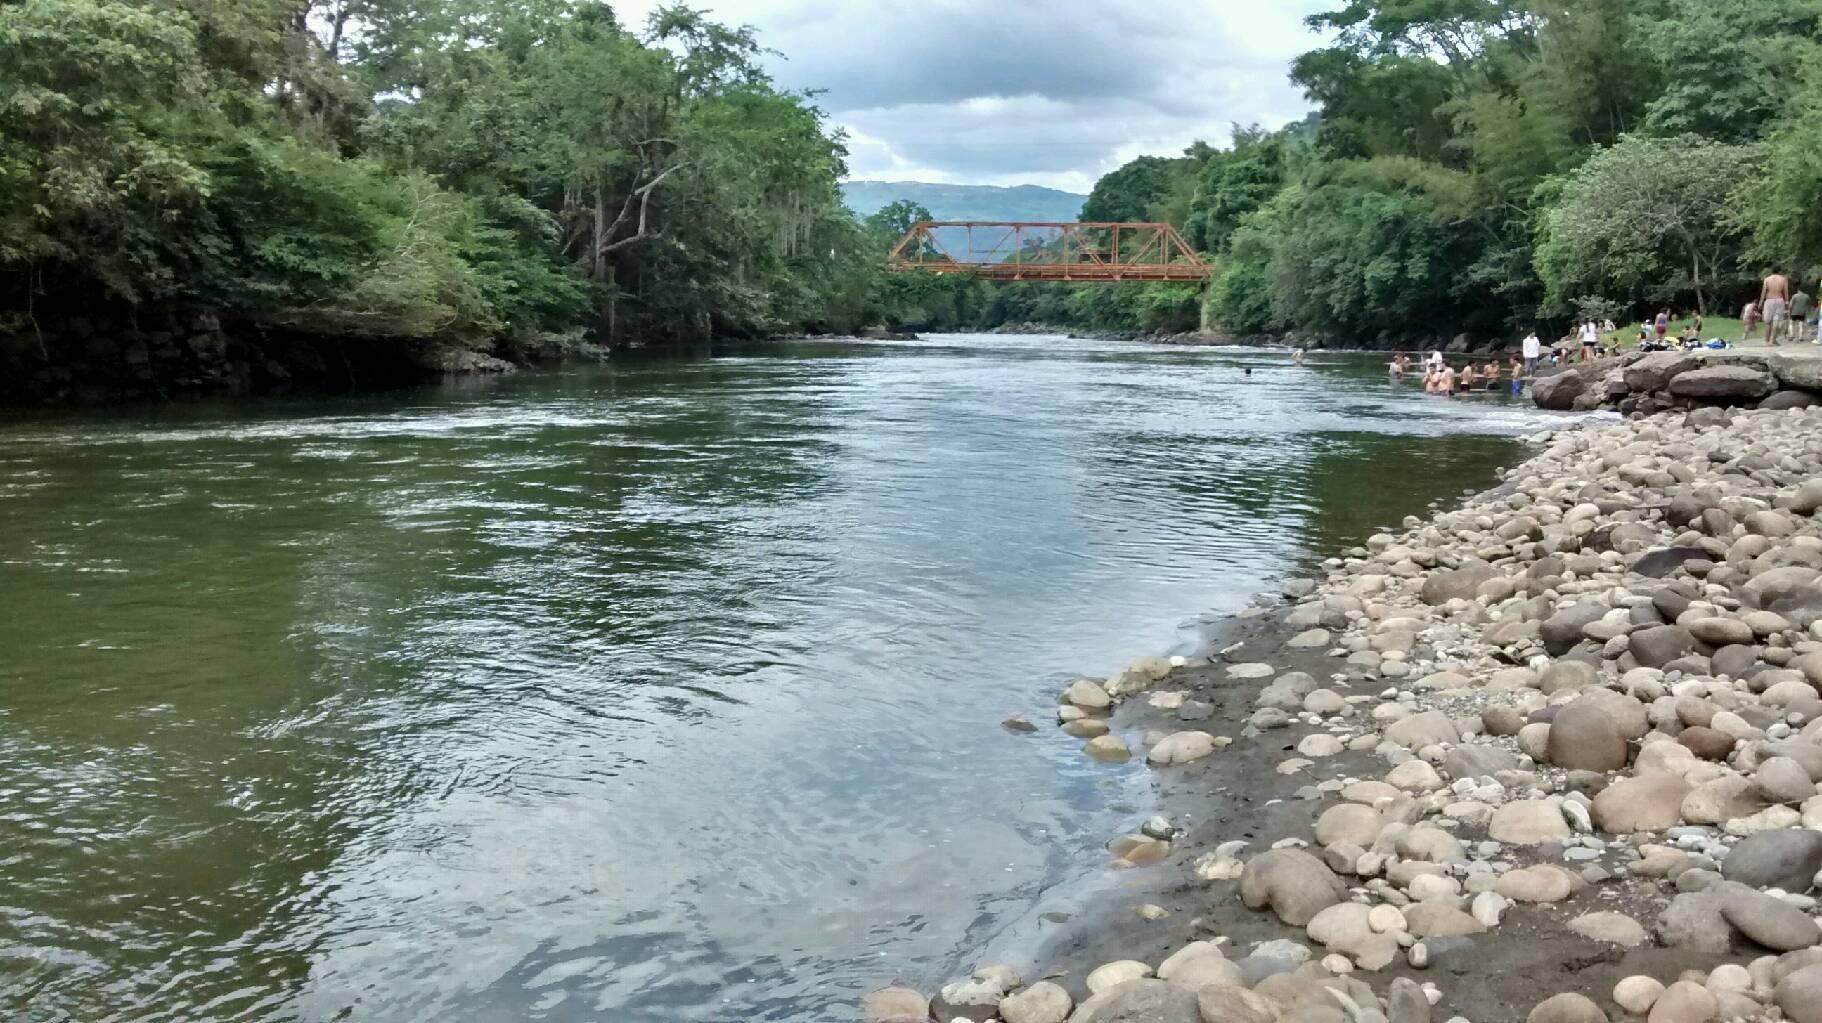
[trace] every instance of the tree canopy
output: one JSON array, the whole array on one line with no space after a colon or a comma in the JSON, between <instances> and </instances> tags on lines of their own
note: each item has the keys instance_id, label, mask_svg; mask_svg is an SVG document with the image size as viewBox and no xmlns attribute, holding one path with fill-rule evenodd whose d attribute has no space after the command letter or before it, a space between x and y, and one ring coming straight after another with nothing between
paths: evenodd
<instances>
[{"instance_id":1,"label":"tree canopy","mask_svg":"<svg viewBox=\"0 0 1822 1023\"><path fill-rule=\"evenodd\" d=\"M639 30L622 24L606 4L575 0L19 0L0 9L0 283L10 308L102 304L206 307L257 324L370 337L429 337L466 345L537 344L586 328L613 341L855 323L866 314L861 230L838 203L844 148L808 98L776 89L759 68L760 46L750 30L720 25L681 5L661 9Z\"/></svg>"}]
</instances>

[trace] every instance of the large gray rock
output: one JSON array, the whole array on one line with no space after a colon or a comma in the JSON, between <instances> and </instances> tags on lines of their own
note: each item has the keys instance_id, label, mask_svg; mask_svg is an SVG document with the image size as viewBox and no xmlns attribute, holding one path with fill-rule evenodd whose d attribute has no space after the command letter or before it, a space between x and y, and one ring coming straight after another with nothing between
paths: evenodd
<instances>
[{"instance_id":1,"label":"large gray rock","mask_svg":"<svg viewBox=\"0 0 1822 1023\"><path fill-rule=\"evenodd\" d=\"M1561 608L1539 626L1539 633L1549 654L1554 657L1563 655L1583 639L1583 627L1601 618L1610 609L1596 604L1589 603L1573 605Z\"/></svg>"},{"instance_id":2,"label":"large gray rock","mask_svg":"<svg viewBox=\"0 0 1822 1023\"><path fill-rule=\"evenodd\" d=\"M1822 871L1822 833L1798 827L1759 832L1744 839L1730 851L1721 864L1721 874L1729 880L1756 887L1776 887L1801 894L1809 890L1818 871Z\"/></svg>"},{"instance_id":3,"label":"large gray rock","mask_svg":"<svg viewBox=\"0 0 1822 1023\"><path fill-rule=\"evenodd\" d=\"M1492 578L1496 573L1491 565L1478 559L1470 559L1455 570L1438 570L1431 573L1422 586L1421 597L1427 604L1440 605L1451 599L1471 600L1475 598L1478 587Z\"/></svg>"},{"instance_id":4,"label":"large gray rock","mask_svg":"<svg viewBox=\"0 0 1822 1023\"><path fill-rule=\"evenodd\" d=\"M1660 831L1676 825L1681 819L1682 804L1692 790L1691 784L1681 776L1661 773L1623 779L1604 789L1594 797L1591 813L1594 822L1601 830L1616 834Z\"/></svg>"},{"instance_id":5,"label":"large gray rock","mask_svg":"<svg viewBox=\"0 0 1822 1023\"><path fill-rule=\"evenodd\" d=\"M1532 396L1535 404L1540 408L1565 411L1574 407L1574 402L1589 386L1589 379L1578 370L1568 369L1555 374L1537 379L1531 384Z\"/></svg>"},{"instance_id":6,"label":"large gray rock","mask_svg":"<svg viewBox=\"0 0 1822 1023\"><path fill-rule=\"evenodd\" d=\"M1815 592L1822 583L1822 573L1813 568L1799 565L1788 565L1769 569L1754 576L1739 587L1739 595L1752 606L1774 610L1776 605Z\"/></svg>"},{"instance_id":7,"label":"large gray rock","mask_svg":"<svg viewBox=\"0 0 1822 1023\"><path fill-rule=\"evenodd\" d=\"M1538 678L1538 687L1548 696L1567 690L1586 688L1599 685L1599 670L1584 660L1564 659L1551 663Z\"/></svg>"},{"instance_id":8,"label":"large gray rock","mask_svg":"<svg viewBox=\"0 0 1822 1023\"><path fill-rule=\"evenodd\" d=\"M1803 390L1787 389L1775 392L1758 404L1757 408L1763 410L1783 410L1795 408L1808 408L1817 404L1817 398L1812 394Z\"/></svg>"},{"instance_id":9,"label":"large gray rock","mask_svg":"<svg viewBox=\"0 0 1822 1023\"><path fill-rule=\"evenodd\" d=\"M1300 849L1286 848L1264 852L1246 863L1240 879L1239 892L1244 905L1252 909L1270 908L1284 923L1304 927L1320 910L1343 900L1347 890L1338 877L1328 866L1311 854Z\"/></svg>"},{"instance_id":10,"label":"large gray rock","mask_svg":"<svg viewBox=\"0 0 1822 1023\"><path fill-rule=\"evenodd\" d=\"M1460 734L1452 720L1442 711L1428 711L1401 719L1386 728L1382 736L1386 741L1415 750L1430 745L1459 742Z\"/></svg>"},{"instance_id":11,"label":"large gray rock","mask_svg":"<svg viewBox=\"0 0 1822 1023\"><path fill-rule=\"evenodd\" d=\"M1213 1021L1220 1023L1274 1023L1281 1015L1275 1003L1241 986L1217 983L1205 985L1196 992L1198 1005L1204 1022Z\"/></svg>"},{"instance_id":12,"label":"large gray rock","mask_svg":"<svg viewBox=\"0 0 1822 1023\"><path fill-rule=\"evenodd\" d=\"M1606 1015L1594 1001L1579 993L1563 992L1548 998L1533 1008L1526 1018L1526 1023L1608 1023Z\"/></svg>"},{"instance_id":13,"label":"large gray rock","mask_svg":"<svg viewBox=\"0 0 1822 1023\"><path fill-rule=\"evenodd\" d=\"M1387 1023L1431 1023L1431 1006L1422 988L1413 980L1407 977L1398 977L1393 979L1387 993Z\"/></svg>"},{"instance_id":14,"label":"large gray rock","mask_svg":"<svg viewBox=\"0 0 1822 1023\"><path fill-rule=\"evenodd\" d=\"M1623 369L1623 380L1631 391L1648 392L1664 390L1672 378L1684 372L1698 368L1702 365L1702 358L1698 354L1679 352L1663 352L1649 354Z\"/></svg>"},{"instance_id":15,"label":"large gray rock","mask_svg":"<svg viewBox=\"0 0 1822 1023\"><path fill-rule=\"evenodd\" d=\"M1789 973L1774 987L1773 1000L1792 1023L1822 1023L1822 965L1813 965Z\"/></svg>"},{"instance_id":16,"label":"large gray rock","mask_svg":"<svg viewBox=\"0 0 1822 1023\"><path fill-rule=\"evenodd\" d=\"M1505 749L1487 744L1465 744L1452 747L1443 759L1443 769L1452 779L1494 777L1502 771L1517 769L1519 761L1516 755Z\"/></svg>"},{"instance_id":17,"label":"large gray rock","mask_svg":"<svg viewBox=\"0 0 1822 1023\"><path fill-rule=\"evenodd\" d=\"M1777 387L1777 381L1770 373L1747 366L1735 365L1703 366L1682 372L1670 379L1668 388L1674 396L1724 403L1756 402L1770 395Z\"/></svg>"},{"instance_id":18,"label":"large gray rock","mask_svg":"<svg viewBox=\"0 0 1822 1023\"><path fill-rule=\"evenodd\" d=\"M1152 979L1139 979L1116 985L1091 997L1078 1007L1070 1023L1202 1023L1195 992L1187 988Z\"/></svg>"},{"instance_id":19,"label":"large gray rock","mask_svg":"<svg viewBox=\"0 0 1822 1023\"><path fill-rule=\"evenodd\" d=\"M1020 993L1006 997L999 1003L998 1012L1003 1023L1064 1023L1073 1008L1073 1000L1065 989L1051 981L1039 981Z\"/></svg>"},{"instance_id":20,"label":"large gray rock","mask_svg":"<svg viewBox=\"0 0 1822 1023\"><path fill-rule=\"evenodd\" d=\"M1687 892L1676 895L1658 917L1656 929L1660 941L1666 946L1685 949L1711 956L1727 955L1733 945L1734 929L1722 914L1723 906L1729 895L1737 895L1745 889L1723 883L1698 892Z\"/></svg>"},{"instance_id":21,"label":"large gray rock","mask_svg":"<svg viewBox=\"0 0 1822 1023\"><path fill-rule=\"evenodd\" d=\"M1822 390L1822 362L1808 356L1811 350L1799 348L1793 351L1767 353L1767 366L1785 386L1813 391Z\"/></svg>"},{"instance_id":22,"label":"large gray rock","mask_svg":"<svg viewBox=\"0 0 1822 1023\"><path fill-rule=\"evenodd\" d=\"M1761 946L1780 952L1812 947L1822 941L1822 932L1807 914L1780 899L1758 893L1741 893L1726 900L1722 906L1722 914L1739 932Z\"/></svg>"},{"instance_id":23,"label":"large gray rock","mask_svg":"<svg viewBox=\"0 0 1822 1023\"><path fill-rule=\"evenodd\" d=\"M1661 668L1692 650L1694 646L1694 638L1686 629L1676 625L1664 625L1637 630L1628 637L1628 649L1641 666Z\"/></svg>"},{"instance_id":24,"label":"large gray rock","mask_svg":"<svg viewBox=\"0 0 1822 1023\"><path fill-rule=\"evenodd\" d=\"M1561 707L1552 721L1547 740L1547 755L1551 763L1567 769L1606 772L1623 769L1628 762L1629 746L1619 723L1598 700L1582 696Z\"/></svg>"}]
</instances>

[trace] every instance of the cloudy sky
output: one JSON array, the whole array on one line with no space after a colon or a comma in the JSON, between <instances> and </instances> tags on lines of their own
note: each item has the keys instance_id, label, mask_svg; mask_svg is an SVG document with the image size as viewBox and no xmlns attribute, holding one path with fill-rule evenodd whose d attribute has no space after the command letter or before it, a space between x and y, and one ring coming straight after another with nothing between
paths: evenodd
<instances>
[{"instance_id":1,"label":"cloudy sky","mask_svg":"<svg viewBox=\"0 0 1822 1023\"><path fill-rule=\"evenodd\" d=\"M1085 193L1099 175L1140 154L1175 155L1196 138L1223 144L1233 121L1277 127L1302 116L1309 107L1286 77L1290 59L1321 42L1301 25L1304 14L1339 5L1321 0L692 0L723 22L754 25L764 46L780 52L769 64L776 80L786 88L823 90L819 102L849 135L851 176L858 178L993 184L1035 183ZM622 0L614 5L629 24L640 25L659 0Z\"/></svg>"}]
</instances>

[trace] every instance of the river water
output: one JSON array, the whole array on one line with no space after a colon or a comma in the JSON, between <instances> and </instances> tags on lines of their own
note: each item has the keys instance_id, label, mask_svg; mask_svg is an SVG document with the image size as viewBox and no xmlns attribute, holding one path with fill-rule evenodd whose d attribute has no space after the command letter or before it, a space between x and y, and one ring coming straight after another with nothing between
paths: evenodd
<instances>
[{"instance_id":1,"label":"river water","mask_svg":"<svg viewBox=\"0 0 1822 1023\"><path fill-rule=\"evenodd\" d=\"M851 1018L860 991L900 978L928 989L1009 928L1053 927L1039 897L1100 883L1103 842L1144 811L1143 767L1093 765L1052 728L1018 736L998 724L1015 713L1047 726L1059 683L1149 654L1194 650L1200 623L1409 513L1489 483L1544 414L1496 399L1436 400L1387 383L1375 360L1334 356L1299 370L1278 353L1153 347L1052 337L950 337L911 342L802 342L357 398L17 416L0 421L0 878L0 1010L30 1021L831 1020Z\"/></svg>"}]
</instances>

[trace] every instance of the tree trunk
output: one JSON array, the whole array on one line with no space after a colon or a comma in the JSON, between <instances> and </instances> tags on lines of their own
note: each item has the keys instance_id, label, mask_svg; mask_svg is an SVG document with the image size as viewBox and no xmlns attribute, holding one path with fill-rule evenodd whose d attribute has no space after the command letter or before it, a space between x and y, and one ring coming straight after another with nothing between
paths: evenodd
<instances>
[{"instance_id":1,"label":"tree trunk","mask_svg":"<svg viewBox=\"0 0 1822 1023\"><path fill-rule=\"evenodd\" d=\"M1705 299L1702 285L1699 252L1693 244L1689 246L1692 263L1692 279L1695 291L1698 313L1706 317Z\"/></svg>"},{"instance_id":2,"label":"tree trunk","mask_svg":"<svg viewBox=\"0 0 1822 1023\"><path fill-rule=\"evenodd\" d=\"M607 254L602 250L606 241L604 235L608 228L607 212L604 194L598 190L595 194L593 240L590 247L591 259L591 278L598 282L606 282L609 278Z\"/></svg>"}]
</instances>

